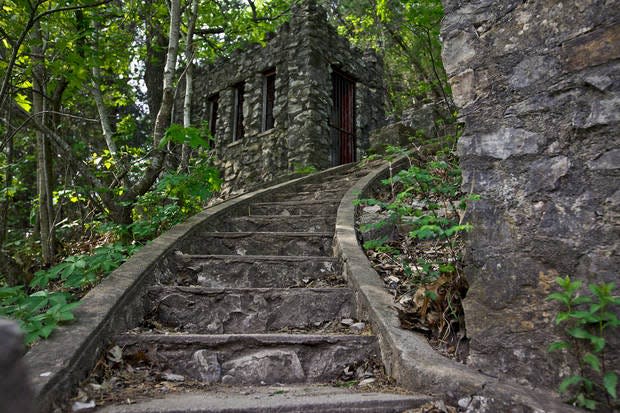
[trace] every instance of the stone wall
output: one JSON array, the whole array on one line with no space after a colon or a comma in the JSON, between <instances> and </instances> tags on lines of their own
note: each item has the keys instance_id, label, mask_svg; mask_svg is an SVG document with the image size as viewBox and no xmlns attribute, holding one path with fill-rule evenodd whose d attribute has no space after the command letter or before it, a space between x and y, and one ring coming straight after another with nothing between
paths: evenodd
<instances>
[{"instance_id":1,"label":"stone wall","mask_svg":"<svg viewBox=\"0 0 620 413\"><path fill-rule=\"evenodd\" d=\"M467 215L475 227L468 240L467 275L471 287L465 301L467 329L471 342L470 364L493 376L513 376L526 383L554 386L576 366L568 354L547 353L546 348L562 332L552 323L558 307L544 299L554 288L554 277L567 275L586 281L617 281L619 267L620 168L620 11L616 2L591 0L475 1L443 0L446 16L442 25L443 59L465 129L458 146L464 178L463 189L480 194L482 199L471 206ZM618 337L613 337L607 346L614 351L606 357L609 370L620 370Z\"/></svg>"},{"instance_id":2,"label":"stone wall","mask_svg":"<svg viewBox=\"0 0 620 413\"><path fill-rule=\"evenodd\" d=\"M254 45L210 66L197 69L195 77L194 123L198 124L207 119L209 110L208 97L219 92L219 103L215 149L224 174L226 192L261 182L267 182L301 167L310 166L323 169L337 164L331 153L332 141L329 123L332 109L332 86L331 73L335 68L356 79L356 117L357 155L359 159L367 148L369 131L382 125L384 118L384 89L382 77L382 63L375 54L354 48L327 23L325 11L312 0L307 0L292 8L290 21L279 29L264 46ZM276 77L274 117L275 125L273 129L261 132L263 96L263 72L275 68ZM244 113L245 135L243 139L232 142L233 129L234 93L232 86L240 82L245 82Z\"/></svg>"}]
</instances>

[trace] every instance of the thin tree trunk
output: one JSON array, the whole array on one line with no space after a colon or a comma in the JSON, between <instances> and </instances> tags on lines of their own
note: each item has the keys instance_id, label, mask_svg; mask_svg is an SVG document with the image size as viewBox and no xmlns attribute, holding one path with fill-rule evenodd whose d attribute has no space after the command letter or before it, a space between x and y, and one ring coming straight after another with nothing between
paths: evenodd
<instances>
[{"instance_id":1,"label":"thin tree trunk","mask_svg":"<svg viewBox=\"0 0 620 413\"><path fill-rule=\"evenodd\" d=\"M5 188L5 197L0 206L0 249L2 249L6 240L8 229L8 213L12 199L9 196L9 189L12 183L13 177L13 166L12 166L14 155L14 139L13 135L8 127L11 123L11 111L10 109L5 112L7 112L7 123L6 121L7 128L6 135L7 133L6 142L6 164L4 188Z\"/></svg>"},{"instance_id":2,"label":"thin tree trunk","mask_svg":"<svg viewBox=\"0 0 620 413\"><path fill-rule=\"evenodd\" d=\"M178 54L178 49L180 33L180 0L171 0L170 5L170 16L169 39L168 49L163 79L163 92L162 101L156 117L153 133L153 144L156 148L164 136L165 132L169 125L170 121L170 116L173 105L174 95L174 86L173 82L176 69L176 62Z\"/></svg>"},{"instance_id":3,"label":"thin tree trunk","mask_svg":"<svg viewBox=\"0 0 620 413\"><path fill-rule=\"evenodd\" d=\"M37 184L39 208L39 226L42 260L43 265L53 265L55 254L54 217L52 199L52 165L51 146L48 138L44 132L37 129L36 134L37 158ZM33 73L33 88L32 111L41 125L46 123L45 109L46 77L44 63L44 45L40 26L37 21L33 31L37 44L32 49L32 59L34 64Z\"/></svg>"},{"instance_id":4,"label":"thin tree trunk","mask_svg":"<svg viewBox=\"0 0 620 413\"><path fill-rule=\"evenodd\" d=\"M108 111L103 99L99 84L100 74L100 69L97 67L93 67L92 72L93 76L92 85L90 89L97 108L105 141L112 158L116 158L118 150L113 138L113 130L111 125Z\"/></svg>"},{"instance_id":5,"label":"thin tree trunk","mask_svg":"<svg viewBox=\"0 0 620 413\"><path fill-rule=\"evenodd\" d=\"M198 0L192 0L186 39L186 43L185 58L187 63L187 67L185 75L185 92L183 110L183 126L186 128L191 126L191 108L193 93L193 78L194 66L193 62L194 54L193 38L198 11ZM181 171L187 171L188 167L191 149L188 144L183 144L181 152L181 161L178 170Z\"/></svg>"}]
</instances>

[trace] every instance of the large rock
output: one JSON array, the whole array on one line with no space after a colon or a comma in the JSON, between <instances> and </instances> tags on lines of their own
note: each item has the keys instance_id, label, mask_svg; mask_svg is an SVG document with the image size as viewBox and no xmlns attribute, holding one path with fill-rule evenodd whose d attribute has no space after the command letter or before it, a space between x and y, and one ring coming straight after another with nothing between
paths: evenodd
<instances>
[{"instance_id":1,"label":"large rock","mask_svg":"<svg viewBox=\"0 0 620 413\"><path fill-rule=\"evenodd\" d=\"M29 413L34 411L32 406L33 394L29 383L27 373L22 358L25 351L24 346L24 338L18 326L15 322L4 319L0 319L0 412L7 413L14 412Z\"/></svg>"},{"instance_id":2,"label":"large rock","mask_svg":"<svg viewBox=\"0 0 620 413\"><path fill-rule=\"evenodd\" d=\"M576 365L567 354L547 353L547 346L564 332L552 322L559 307L544 299L555 287L554 278L561 274L589 282L616 281L620 263L618 251L619 183L620 111L620 24L619 9L604 1L471 1L443 0L446 16L442 25L443 59L466 130L458 145L463 175L463 190L480 194L482 200L469 206L468 217L475 228L469 237L466 272L470 287L464 306L471 351L469 364L492 376L511 376L534 385L556 386ZM608 370L620 370L619 336L613 335L608 343Z\"/></svg>"}]
</instances>

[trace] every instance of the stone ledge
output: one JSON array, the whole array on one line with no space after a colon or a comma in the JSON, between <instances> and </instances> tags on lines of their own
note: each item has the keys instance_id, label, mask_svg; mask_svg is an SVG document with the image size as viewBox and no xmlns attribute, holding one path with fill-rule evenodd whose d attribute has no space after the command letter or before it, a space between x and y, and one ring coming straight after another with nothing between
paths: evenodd
<instances>
[{"instance_id":1,"label":"stone ledge","mask_svg":"<svg viewBox=\"0 0 620 413\"><path fill-rule=\"evenodd\" d=\"M518 384L484 375L466 366L444 357L431 348L426 339L420 334L400 328L400 324L393 299L386 290L381 279L371 266L357 239L355 227L355 207L352 202L360 196L367 196L375 185L389 174L389 166L383 166L359 180L345 195L340 203L336 224L335 249L343 263L345 276L355 292L358 305L359 316L370 321L378 338L383 362L387 373L396 379L397 383L407 389L418 392L426 392L439 396L459 399L476 395L485 398L490 411L578 412L582 410L575 409L561 401L553 392L522 386ZM405 168L405 158L394 161L393 169Z\"/></svg>"}]
</instances>

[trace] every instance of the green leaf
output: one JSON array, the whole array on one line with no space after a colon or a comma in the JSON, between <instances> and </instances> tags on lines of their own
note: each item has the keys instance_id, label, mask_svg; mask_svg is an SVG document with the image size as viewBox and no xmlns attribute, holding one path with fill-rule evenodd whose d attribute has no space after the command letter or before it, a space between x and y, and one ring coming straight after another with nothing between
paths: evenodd
<instances>
[{"instance_id":1,"label":"green leaf","mask_svg":"<svg viewBox=\"0 0 620 413\"><path fill-rule=\"evenodd\" d=\"M589 323L597 320L596 319L589 311L573 311L569 313L570 317L573 318L579 319Z\"/></svg>"},{"instance_id":2,"label":"green leaf","mask_svg":"<svg viewBox=\"0 0 620 413\"><path fill-rule=\"evenodd\" d=\"M45 338L49 337L49 336L56 327L58 325L54 322L44 326L40 329L38 334L39 334L40 337Z\"/></svg>"},{"instance_id":3,"label":"green leaf","mask_svg":"<svg viewBox=\"0 0 620 413\"><path fill-rule=\"evenodd\" d=\"M577 375L573 375L568 377L563 380L562 381L559 386L559 392L562 393L566 392L569 387L573 385L579 384L583 379L582 377Z\"/></svg>"},{"instance_id":4,"label":"green leaf","mask_svg":"<svg viewBox=\"0 0 620 413\"><path fill-rule=\"evenodd\" d=\"M613 399L617 399L617 388L618 378L615 372L608 372L604 375L603 380L603 384L607 392Z\"/></svg>"},{"instance_id":5,"label":"green leaf","mask_svg":"<svg viewBox=\"0 0 620 413\"><path fill-rule=\"evenodd\" d=\"M605 338L596 336L590 336L590 341L593 347L594 352L599 352L603 350L605 346L606 343Z\"/></svg>"},{"instance_id":6,"label":"green leaf","mask_svg":"<svg viewBox=\"0 0 620 413\"><path fill-rule=\"evenodd\" d=\"M557 341L548 346L550 347L548 347L547 351L550 352L556 351L559 350L566 349L570 347L568 343L564 341Z\"/></svg>"},{"instance_id":7,"label":"green leaf","mask_svg":"<svg viewBox=\"0 0 620 413\"><path fill-rule=\"evenodd\" d=\"M568 312L559 312L557 315L555 320L556 324L560 324L560 323L565 321L569 319L570 317L570 313Z\"/></svg>"},{"instance_id":8,"label":"green leaf","mask_svg":"<svg viewBox=\"0 0 620 413\"><path fill-rule=\"evenodd\" d=\"M595 355L591 353L586 353L583 357L583 359L591 368L597 372L601 372L601 364L599 358Z\"/></svg>"},{"instance_id":9,"label":"green leaf","mask_svg":"<svg viewBox=\"0 0 620 413\"><path fill-rule=\"evenodd\" d=\"M549 294L546 299L546 300L551 301L558 301L565 305L568 305L570 301L570 297L566 294L561 292L556 292Z\"/></svg>"},{"instance_id":10,"label":"green leaf","mask_svg":"<svg viewBox=\"0 0 620 413\"><path fill-rule=\"evenodd\" d=\"M589 339L592 335L586 330L580 327L574 327L567 330L568 334L573 337L580 339Z\"/></svg>"}]
</instances>

